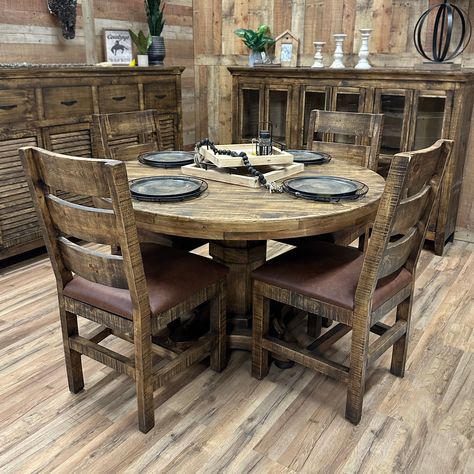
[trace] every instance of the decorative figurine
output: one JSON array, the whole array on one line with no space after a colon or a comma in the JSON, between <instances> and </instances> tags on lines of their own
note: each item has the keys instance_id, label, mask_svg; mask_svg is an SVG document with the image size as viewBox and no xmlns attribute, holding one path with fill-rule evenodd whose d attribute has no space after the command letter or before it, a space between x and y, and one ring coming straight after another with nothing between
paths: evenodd
<instances>
[{"instance_id":1,"label":"decorative figurine","mask_svg":"<svg viewBox=\"0 0 474 474\"><path fill-rule=\"evenodd\" d=\"M368 60L369 52L368 45L370 34L371 36L372 29L360 29L361 36L362 40L361 39L361 44L358 56L359 56L359 60L354 69L369 69L372 67Z\"/></svg>"},{"instance_id":2,"label":"decorative figurine","mask_svg":"<svg viewBox=\"0 0 474 474\"><path fill-rule=\"evenodd\" d=\"M320 42L316 41L318 42L313 42L315 49L314 62L312 66L310 67L315 68L322 68L324 67L323 60L322 49L326 42Z\"/></svg>"},{"instance_id":3,"label":"decorative figurine","mask_svg":"<svg viewBox=\"0 0 474 474\"><path fill-rule=\"evenodd\" d=\"M344 40L347 35L345 34L334 34L334 35L336 46L333 57L334 57L334 60L330 67L330 68L337 69L341 69L345 68L344 64L342 60L344 55L342 46Z\"/></svg>"}]
</instances>

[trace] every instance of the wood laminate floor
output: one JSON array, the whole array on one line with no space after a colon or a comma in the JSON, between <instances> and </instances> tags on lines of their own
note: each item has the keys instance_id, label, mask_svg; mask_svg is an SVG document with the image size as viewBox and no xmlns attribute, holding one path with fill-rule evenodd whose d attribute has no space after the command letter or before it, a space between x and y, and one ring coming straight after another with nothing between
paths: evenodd
<instances>
[{"instance_id":1,"label":"wood laminate floor","mask_svg":"<svg viewBox=\"0 0 474 474\"><path fill-rule=\"evenodd\" d=\"M404 379L397 379L388 372L390 354L386 353L370 368L362 421L356 428L344 419L345 385L298 366L283 372L272 365L269 376L261 382L251 378L249 353L232 351L227 369L218 375L201 363L177 378L166 388L155 392L156 426L147 436L138 431L133 382L87 358L84 362L86 389L78 395L69 394L65 375L54 278L48 260L42 256L0 270L0 473L52 472L57 473L161 473L219 473L331 473L336 472L393 473L474 473L474 244L457 241L447 247L445 257L436 257L429 251L423 251L419 266L407 373ZM347 335L332 351L335 359L344 360L348 339ZM276 244L268 250L273 255L284 248Z\"/></svg>"}]
</instances>

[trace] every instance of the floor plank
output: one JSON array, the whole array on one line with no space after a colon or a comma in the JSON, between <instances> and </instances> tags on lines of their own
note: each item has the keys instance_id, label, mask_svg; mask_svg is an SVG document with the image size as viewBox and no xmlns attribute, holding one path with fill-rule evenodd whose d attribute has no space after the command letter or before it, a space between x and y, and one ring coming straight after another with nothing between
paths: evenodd
<instances>
[{"instance_id":1,"label":"floor plank","mask_svg":"<svg viewBox=\"0 0 474 474\"><path fill-rule=\"evenodd\" d=\"M352 473L356 472L467 473L474 470L474 251L474 244L457 241L447 247L445 257L438 257L428 250L423 250L418 270L407 373L403 380L389 374L390 353L383 354L369 370L363 417L360 425L354 426L344 419L345 385L298 366L282 371L272 365L269 376L260 382L251 378L249 353L235 350L231 355L228 368L220 375L210 371L204 363L196 365L155 393L156 427L145 436L137 430L136 405L133 381L91 360L84 360L86 390L76 395L69 393L65 374L54 278L47 258L43 255L0 269L0 473L103 473L169 473ZM350 335L338 341L332 352L337 361L345 361ZM272 242L267 250L269 259L287 249L284 244ZM111 345L126 350L125 343L112 340ZM207 256L206 246L196 252Z\"/></svg>"}]
</instances>

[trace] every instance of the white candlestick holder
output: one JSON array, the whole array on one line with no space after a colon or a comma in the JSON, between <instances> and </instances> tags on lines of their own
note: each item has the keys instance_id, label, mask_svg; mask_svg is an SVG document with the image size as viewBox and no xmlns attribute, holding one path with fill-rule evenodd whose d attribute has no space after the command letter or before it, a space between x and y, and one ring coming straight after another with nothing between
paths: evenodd
<instances>
[{"instance_id":1,"label":"white candlestick holder","mask_svg":"<svg viewBox=\"0 0 474 474\"><path fill-rule=\"evenodd\" d=\"M345 68L345 66L343 62L343 42L345 38L348 35L344 34L334 34L334 35L336 46L333 57L334 57L333 63L331 64L330 68L337 69L341 69Z\"/></svg>"},{"instance_id":2,"label":"white candlestick holder","mask_svg":"<svg viewBox=\"0 0 474 474\"><path fill-rule=\"evenodd\" d=\"M369 69L372 67L368 60L369 52L368 46L369 40L370 34L371 36L372 29L360 29L361 37L361 44L358 56L359 56L359 60L354 69Z\"/></svg>"},{"instance_id":3,"label":"white candlestick holder","mask_svg":"<svg viewBox=\"0 0 474 474\"><path fill-rule=\"evenodd\" d=\"M324 67L323 60L322 49L326 42L313 42L315 49L314 62L312 66L310 67L315 68L322 68Z\"/></svg>"}]
</instances>

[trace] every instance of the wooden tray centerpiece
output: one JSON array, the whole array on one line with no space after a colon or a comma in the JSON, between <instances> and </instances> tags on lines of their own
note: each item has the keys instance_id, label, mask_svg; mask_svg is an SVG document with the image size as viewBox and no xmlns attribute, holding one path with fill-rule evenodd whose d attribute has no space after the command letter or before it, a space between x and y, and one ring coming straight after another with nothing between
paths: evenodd
<instances>
[{"instance_id":1,"label":"wooden tray centerpiece","mask_svg":"<svg viewBox=\"0 0 474 474\"><path fill-rule=\"evenodd\" d=\"M245 166L242 157L216 154L211 148L204 145L199 148L199 162L181 167L183 174L194 176L227 183L255 188L260 187L258 177L251 175ZM286 152L272 146L273 153L270 155L257 155L255 151L255 145L251 143L241 144L219 145L218 148L238 152L236 153L245 152L252 166L261 172L269 182L298 174L304 170L304 164L300 163L294 163L292 154Z\"/></svg>"}]
</instances>

